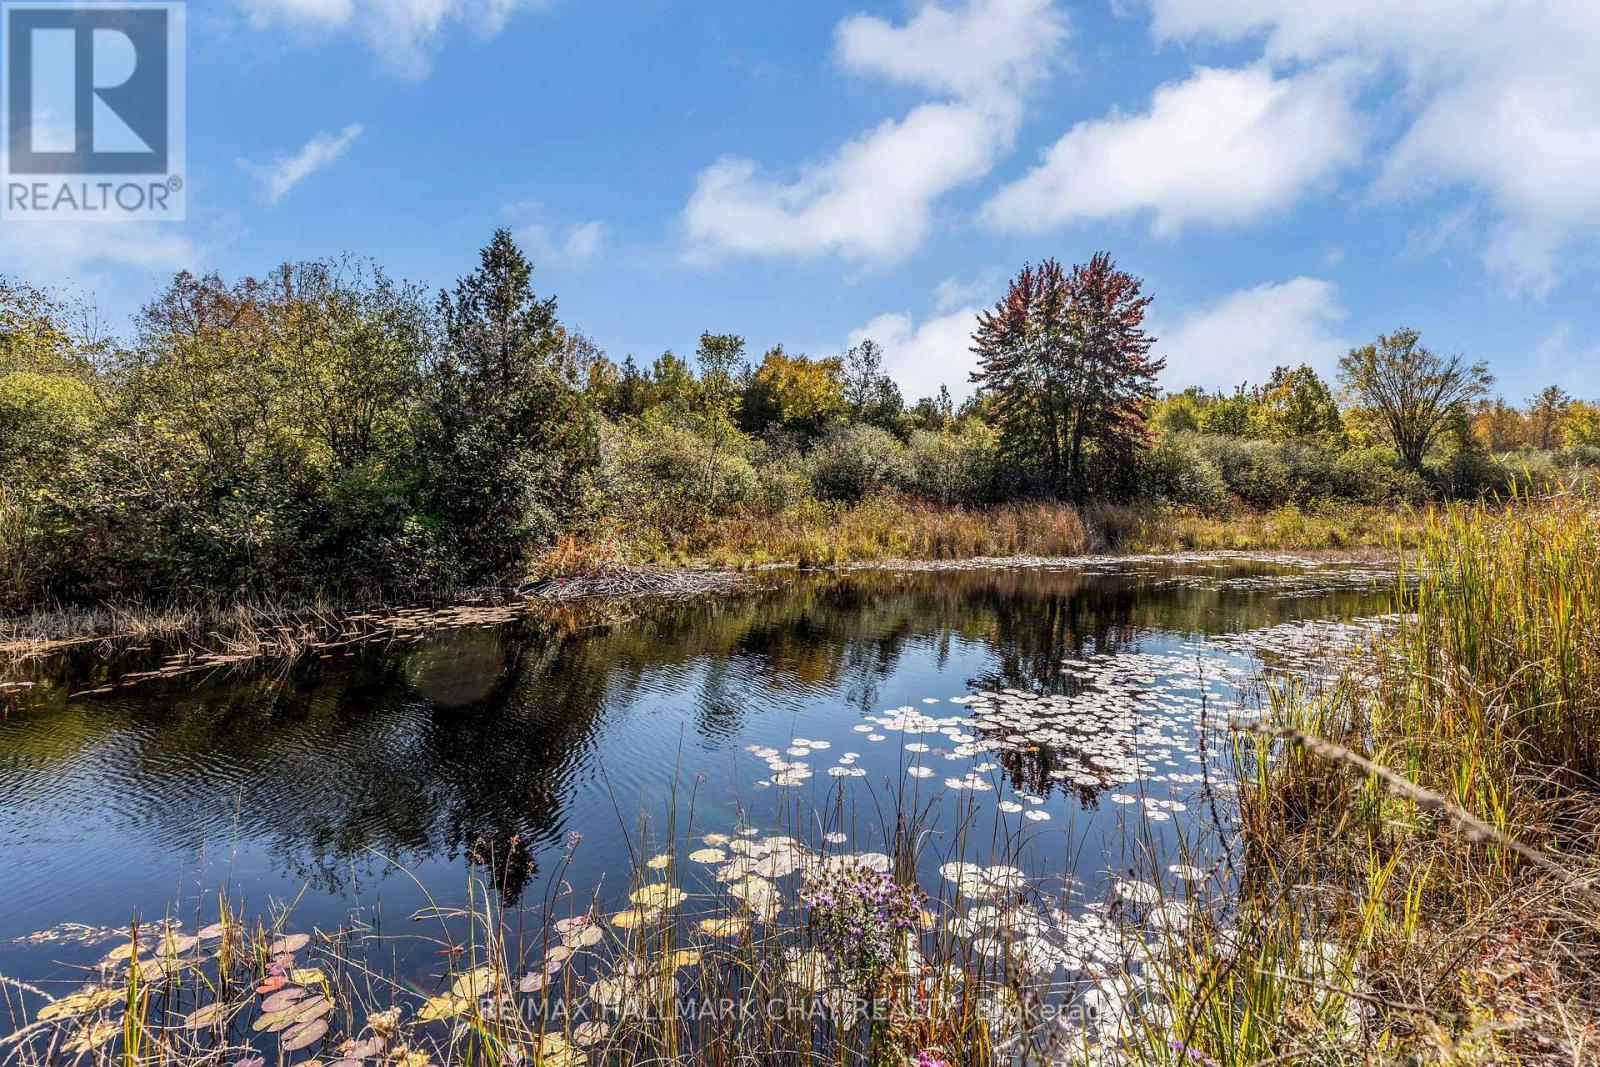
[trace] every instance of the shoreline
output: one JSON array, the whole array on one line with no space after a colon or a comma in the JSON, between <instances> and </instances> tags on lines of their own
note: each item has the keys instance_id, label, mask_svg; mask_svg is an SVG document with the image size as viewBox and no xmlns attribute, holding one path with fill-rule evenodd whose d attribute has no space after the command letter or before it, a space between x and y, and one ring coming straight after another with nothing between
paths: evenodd
<instances>
[{"instance_id":1,"label":"shoreline","mask_svg":"<svg viewBox=\"0 0 1600 1067\"><path fill-rule=\"evenodd\" d=\"M668 601L751 592L775 576L878 571L929 573L983 570L1082 569L1145 564L1186 564L1225 561L1308 567L1371 564L1393 559L1393 552L1371 548L1290 551L1224 549L1178 552L1108 552L1054 556L1032 555L985 556L951 559L890 558L808 566L798 562L768 563L746 568L601 568L591 573L543 578L516 587L474 591L430 601L335 604L325 600L276 604L222 603L144 608L134 605L89 605L46 610L0 620L0 695L26 693L35 683L16 676L16 667L91 647L107 658L159 648L164 655L154 669L129 673L109 684L73 693L72 697L100 695L143 682L246 666L259 662L316 656L326 659L349 649L378 642L410 643L436 631L479 625L501 625L518 621L534 611L644 601Z\"/></svg>"}]
</instances>

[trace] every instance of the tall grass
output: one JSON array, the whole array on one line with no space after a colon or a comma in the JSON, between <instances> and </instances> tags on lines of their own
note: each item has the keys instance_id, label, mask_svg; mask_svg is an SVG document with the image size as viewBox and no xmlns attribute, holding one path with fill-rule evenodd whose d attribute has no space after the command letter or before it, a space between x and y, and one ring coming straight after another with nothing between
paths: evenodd
<instances>
[{"instance_id":1,"label":"tall grass","mask_svg":"<svg viewBox=\"0 0 1600 1067\"><path fill-rule=\"evenodd\" d=\"M1267 512L1214 516L1190 510L1155 506L1094 505L1083 508L1061 503L1006 504L983 509L943 506L891 494L848 505L810 500L776 512L758 511L715 517L671 531L618 527L579 539L567 538L532 562L535 575L578 573L613 565L752 567L772 565L823 566L898 559L957 560L985 557L1074 556L1093 552L1262 551L1330 551L1385 548L1399 534L1408 541L1417 520L1407 512L1373 506L1284 507Z\"/></svg>"},{"instance_id":2,"label":"tall grass","mask_svg":"<svg viewBox=\"0 0 1600 1067\"><path fill-rule=\"evenodd\" d=\"M1402 577L1394 624L1331 686L1276 685L1270 692L1265 724L1237 735L1242 870L1232 937L1257 953L1246 988L1208 981L1207 953L1193 952L1172 983L1205 995L1189 998L1191 1017L1203 1023L1192 1047L1217 1064L1251 1063L1270 1056L1443 1063L1590 1062L1600 1053L1600 870L1600 800L1595 774L1600 742L1600 508L1591 496L1574 495L1499 508L1460 506L1430 514L1419 527L1409 582ZM1330 991L1343 994L1360 1009L1337 1018L1323 1010ZM1346 970L1341 981L1316 974L1331 959ZM1271 1039L1239 1042L1236 1036L1264 1026Z\"/></svg>"}]
</instances>

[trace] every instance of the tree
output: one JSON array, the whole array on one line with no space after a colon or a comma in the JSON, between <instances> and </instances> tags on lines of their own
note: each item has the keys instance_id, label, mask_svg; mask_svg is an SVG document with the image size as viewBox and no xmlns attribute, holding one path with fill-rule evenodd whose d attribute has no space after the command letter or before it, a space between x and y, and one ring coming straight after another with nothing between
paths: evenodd
<instances>
[{"instance_id":1,"label":"tree","mask_svg":"<svg viewBox=\"0 0 1600 1067\"><path fill-rule=\"evenodd\" d=\"M1506 402L1503 397L1496 396L1493 400L1481 399L1473 404L1474 412L1473 420L1475 432L1490 453L1501 453L1526 445L1529 441L1527 419L1516 407Z\"/></svg>"},{"instance_id":2,"label":"tree","mask_svg":"<svg viewBox=\"0 0 1600 1067\"><path fill-rule=\"evenodd\" d=\"M1402 326L1391 334L1381 335L1376 342L1352 350L1340 361L1340 380L1369 412L1409 469L1419 470L1454 408L1466 405L1485 394L1493 379L1482 361L1467 365L1460 356L1441 357L1422 344L1419 332Z\"/></svg>"},{"instance_id":3,"label":"tree","mask_svg":"<svg viewBox=\"0 0 1600 1067\"><path fill-rule=\"evenodd\" d=\"M1529 400L1528 415L1534 434L1534 439L1540 449L1549 450L1558 446L1561 440L1561 428L1574 403L1573 398L1559 386L1552 385L1545 388Z\"/></svg>"},{"instance_id":4,"label":"tree","mask_svg":"<svg viewBox=\"0 0 1600 1067\"><path fill-rule=\"evenodd\" d=\"M283 264L275 274L271 288L262 293L261 361L278 369L285 417L318 445L320 456L340 472L399 460L409 452L409 435L431 323L420 289L392 281L381 269L353 260Z\"/></svg>"},{"instance_id":5,"label":"tree","mask_svg":"<svg viewBox=\"0 0 1600 1067\"><path fill-rule=\"evenodd\" d=\"M1317 438L1327 439L1338 435L1343 428L1338 406L1330 389L1309 365L1303 364L1296 368L1277 366L1266 386L1261 391L1254 414L1263 436L1278 439Z\"/></svg>"},{"instance_id":6,"label":"tree","mask_svg":"<svg viewBox=\"0 0 1600 1067\"><path fill-rule=\"evenodd\" d=\"M1003 449L1020 462L1039 469L1046 491L1082 500L1090 492L1090 459L1102 484L1113 485L1124 480L1147 440L1146 412L1155 395L1155 377L1165 364L1149 355L1154 340L1141 326L1151 298L1140 295L1141 280L1116 268L1108 253L1098 253L1085 265L1075 265L1069 274L1054 260L1024 267L996 307L980 316L973 347L980 366L972 380L994 398L993 414L999 429Z\"/></svg>"},{"instance_id":7,"label":"tree","mask_svg":"<svg viewBox=\"0 0 1600 1067\"><path fill-rule=\"evenodd\" d=\"M743 412L747 430L759 434L776 429L792 433L807 441L813 440L846 411L842 360L838 358L812 359L804 355L790 355L779 345L767 352L747 387Z\"/></svg>"},{"instance_id":8,"label":"tree","mask_svg":"<svg viewBox=\"0 0 1600 1067\"><path fill-rule=\"evenodd\" d=\"M1259 400L1259 391L1243 383L1231 394L1216 393L1206 399L1198 414L1198 428L1202 433L1239 438L1253 437L1256 426L1254 416Z\"/></svg>"},{"instance_id":9,"label":"tree","mask_svg":"<svg viewBox=\"0 0 1600 1067\"><path fill-rule=\"evenodd\" d=\"M593 428L581 398L560 372L561 336L554 299L538 299L531 287L531 266L506 229L500 229L480 255L480 266L439 299L440 346L432 371L434 424L429 446L430 512L455 551L465 580L504 577L528 545L550 540L576 508L580 475L594 463Z\"/></svg>"},{"instance_id":10,"label":"tree","mask_svg":"<svg viewBox=\"0 0 1600 1067\"><path fill-rule=\"evenodd\" d=\"M706 499L715 507L718 491L718 472L725 453L740 434L736 422L740 401L738 380L745 363L745 340L739 335L704 332L701 336L696 355L700 371L700 401L696 428L708 444L705 463Z\"/></svg>"},{"instance_id":11,"label":"tree","mask_svg":"<svg viewBox=\"0 0 1600 1067\"><path fill-rule=\"evenodd\" d=\"M1574 402L1563 427L1563 445L1569 449L1600 450L1600 405L1578 402Z\"/></svg>"},{"instance_id":12,"label":"tree","mask_svg":"<svg viewBox=\"0 0 1600 1067\"><path fill-rule=\"evenodd\" d=\"M1208 399L1199 387L1192 387L1181 392L1164 396L1154 407L1151 420L1156 429L1167 434L1199 431L1200 415Z\"/></svg>"},{"instance_id":13,"label":"tree","mask_svg":"<svg viewBox=\"0 0 1600 1067\"><path fill-rule=\"evenodd\" d=\"M935 432L945 429L951 422L956 414L952 398L947 385L941 383L937 397L923 397L906 413L912 426L926 431Z\"/></svg>"},{"instance_id":14,"label":"tree","mask_svg":"<svg viewBox=\"0 0 1600 1067\"><path fill-rule=\"evenodd\" d=\"M882 347L868 337L845 352L843 359L844 396L853 418L891 432L897 430L905 405L898 387L883 369Z\"/></svg>"}]
</instances>

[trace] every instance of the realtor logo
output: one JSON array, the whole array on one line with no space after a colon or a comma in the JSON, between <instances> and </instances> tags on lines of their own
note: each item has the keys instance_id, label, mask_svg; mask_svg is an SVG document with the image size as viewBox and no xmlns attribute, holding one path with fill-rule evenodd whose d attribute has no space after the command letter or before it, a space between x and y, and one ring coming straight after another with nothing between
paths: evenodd
<instances>
[{"instance_id":1,"label":"realtor logo","mask_svg":"<svg viewBox=\"0 0 1600 1067\"><path fill-rule=\"evenodd\" d=\"M180 2L53 2L7 0L2 4L4 74L0 82L6 139L0 217L8 221L181 220L185 214L184 145L184 5Z\"/></svg>"}]
</instances>

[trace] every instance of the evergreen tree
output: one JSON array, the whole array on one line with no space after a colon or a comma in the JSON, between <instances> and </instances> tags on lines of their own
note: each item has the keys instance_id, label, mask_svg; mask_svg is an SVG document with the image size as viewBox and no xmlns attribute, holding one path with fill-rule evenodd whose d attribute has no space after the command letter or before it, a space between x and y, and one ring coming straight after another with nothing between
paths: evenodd
<instances>
[{"instance_id":1,"label":"evergreen tree","mask_svg":"<svg viewBox=\"0 0 1600 1067\"><path fill-rule=\"evenodd\" d=\"M462 579L479 580L507 575L528 546L549 541L577 508L580 475L594 462L594 434L582 398L561 373L562 340L553 299L538 299L530 286L532 267L504 228L481 253L480 268L458 281L453 294L440 294L441 339L433 367L429 478L430 513L460 562Z\"/></svg>"}]
</instances>

